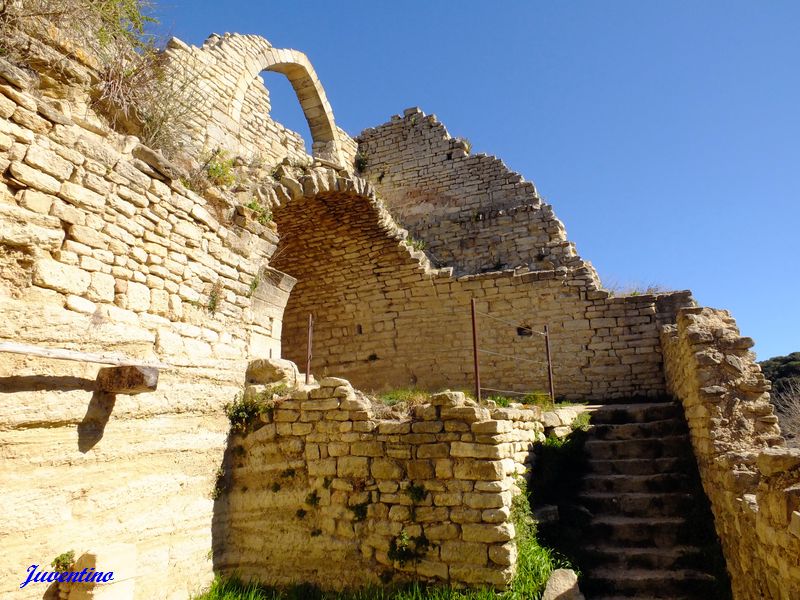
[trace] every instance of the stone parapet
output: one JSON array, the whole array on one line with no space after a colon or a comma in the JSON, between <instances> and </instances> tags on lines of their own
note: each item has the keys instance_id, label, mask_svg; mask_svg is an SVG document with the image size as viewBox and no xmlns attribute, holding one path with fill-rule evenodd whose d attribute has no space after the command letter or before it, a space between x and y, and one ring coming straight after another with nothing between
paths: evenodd
<instances>
[{"instance_id":1,"label":"stone parapet","mask_svg":"<svg viewBox=\"0 0 800 600\"><path fill-rule=\"evenodd\" d=\"M683 404L705 492L709 498L731 578L734 597L738 599L768 598L773 599L800 597L800 452L785 448L769 398L769 386L749 349L753 344L753 339L741 336L734 320L728 312L706 308L692 308L679 311L677 324L664 327L662 338L667 387Z\"/></svg>"}]
</instances>

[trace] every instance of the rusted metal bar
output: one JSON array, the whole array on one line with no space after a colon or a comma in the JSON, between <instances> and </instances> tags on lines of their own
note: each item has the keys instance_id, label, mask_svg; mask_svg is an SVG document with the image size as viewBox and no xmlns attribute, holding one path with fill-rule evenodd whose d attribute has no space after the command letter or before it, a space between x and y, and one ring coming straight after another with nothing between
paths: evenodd
<instances>
[{"instance_id":1,"label":"rusted metal bar","mask_svg":"<svg viewBox=\"0 0 800 600\"><path fill-rule=\"evenodd\" d=\"M548 372L549 391L550 395L552 401L555 402L554 389L553 375L551 355L550 338L549 333L549 329L548 325L544 325L545 343Z\"/></svg>"},{"instance_id":2,"label":"rusted metal bar","mask_svg":"<svg viewBox=\"0 0 800 600\"><path fill-rule=\"evenodd\" d=\"M313 317L311 313L309 313L308 318L307 348L307 356L305 378L305 384L308 385L310 384L312 354L313 326L314 322Z\"/></svg>"},{"instance_id":3,"label":"rusted metal bar","mask_svg":"<svg viewBox=\"0 0 800 600\"><path fill-rule=\"evenodd\" d=\"M479 370L479 353L477 327L476 310L476 300L472 297L471 302L472 336L473 340L474 370L476 400L480 405L481 401L480 371Z\"/></svg>"}]
</instances>

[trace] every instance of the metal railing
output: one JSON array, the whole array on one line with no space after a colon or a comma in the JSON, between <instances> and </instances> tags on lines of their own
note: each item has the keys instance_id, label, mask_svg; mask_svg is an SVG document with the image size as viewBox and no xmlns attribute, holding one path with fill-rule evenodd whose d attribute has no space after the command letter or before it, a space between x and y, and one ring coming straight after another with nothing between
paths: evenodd
<instances>
[{"instance_id":1,"label":"metal railing","mask_svg":"<svg viewBox=\"0 0 800 600\"><path fill-rule=\"evenodd\" d=\"M479 358L481 354L507 358L513 361L546 365L550 399L555 402L549 326L545 324L542 331L538 331L527 326L502 319L488 313L478 311L476 307L476 298L471 298L471 307L474 373L475 393L476 399L480 404L482 397L482 391L486 391L523 396L528 394L522 392L485 387L481 387L480 368L480 362ZM515 328L517 332L526 331L530 335L539 335L544 338L545 346L545 361L541 361L480 348L478 337L478 315L482 316Z\"/></svg>"}]
</instances>

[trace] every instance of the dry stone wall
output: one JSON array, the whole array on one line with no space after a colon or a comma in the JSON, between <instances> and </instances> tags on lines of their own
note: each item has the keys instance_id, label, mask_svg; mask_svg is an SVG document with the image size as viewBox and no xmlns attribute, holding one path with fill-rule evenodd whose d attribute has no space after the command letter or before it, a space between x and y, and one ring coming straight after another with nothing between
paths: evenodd
<instances>
[{"instance_id":1,"label":"dry stone wall","mask_svg":"<svg viewBox=\"0 0 800 600\"><path fill-rule=\"evenodd\" d=\"M481 154L471 156L467 141L452 137L434 115L426 115L416 108L406 110L403 116L394 116L388 123L362 132L358 138L360 158L366 163L364 174L375 186L390 211L414 238L424 242L426 251L436 264L452 266L457 275L495 271L522 266L543 271L566 267L591 284L598 285L597 276L590 264L579 257L573 243L567 240L564 226L555 216L551 206L542 202L533 184L508 169L498 158Z\"/></svg>"},{"instance_id":2,"label":"dry stone wall","mask_svg":"<svg viewBox=\"0 0 800 600\"><path fill-rule=\"evenodd\" d=\"M116 135L83 113L73 113L69 103L44 98L30 81L3 65L0 84L0 341L112 354L165 362L157 392L133 396L104 394L96 390L97 364L60 361L0 353L0 443L2 459L0 594L21 598L42 598L42 586L19 587L30 564L47 569L53 557L70 550L99 569L116 571L119 580L106 590L117 598L187 598L212 577L211 559L214 474L223 456L228 426L222 407L239 392L248 357L279 356L283 309L294 281L268 265L278 240L274 231L249 221L246 228L219 221L211 204L155 169L161 164L134 138Z\"/></svg>"},{"instance_id":3,"label":"dry stone wall","mask_svg":"<svg viewBox=\"0 0 800 600\"><path fill-rule=\"evenodd\" d=\"M531 444L543 439L540 409L487 408L475 406L460 393L444 392L433 396L431 403L413 407L412 415L376 415L373 405L341 378L324 378L317 387L295 391L291 398L277 403L252 433L231 435L225 473L219 482L223 490L215 508L215 567L276 585L311 581L322 586L353 587L409 579L433 580L444 583L504 587L514 574L516 560L515 531L510 512L516 477L529 469Z\"/></svg>"},{"instance_id":4,"label":"dry stone wall","mask_svg":"<svg viewBox=\"0 0 800 600\"><path fill-rule=\"evenodd\" d=\"M704 488L711 502L716 528L722 544L736 599L785 599L800 597L800 451L785 448L769 398L769 386L749 349L753 344L753 339L741 337L735 322L727 312L705 308L689 308L679 312L676 325L666 325L662 337L666 375L669 389L683 403Z\"/></svg>"}]
</instances>

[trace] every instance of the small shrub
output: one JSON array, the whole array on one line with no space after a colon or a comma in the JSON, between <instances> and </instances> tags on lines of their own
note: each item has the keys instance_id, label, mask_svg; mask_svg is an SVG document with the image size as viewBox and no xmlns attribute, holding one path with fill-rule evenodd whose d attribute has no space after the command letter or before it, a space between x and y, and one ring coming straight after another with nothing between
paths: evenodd
<instances>
[{"instance_id":1,"label":"small shrub","mask_svg":"<svg viewBox=\"0 0 800 600\"><path fill-rule=\"evenodd\" d=\"M306 504L310 506L314 507L318 506L320 501L320 497L317 491L314 490L308 494L305 500Z\"/></svg>"},{"instance_id":2,"label":"small shrub","mask_svg":"<svg viewBox=\"0 0 800 600\"><path fill-rule=\"evenodd\" d=\"M51 565L56 572L65 572L71 569L75 562L75 554L73 550L70 550L59 555L52 560Z\"/></svg>"},{"instance_id":3,"label":"small shrub","mask_svg":"<svg viewBox=\"0 0 800 600\"><path fill-rule=\"evenodd\" d=\"M209 294L208 302L206 307L209 313L215 314L218 308L222 293L223 289L221 281L217 280L213 285Z\"/></svg>"},{"instance_id":4,"label":"small shrub","mask_svg":"<svg viewBox=\"0 0 800 600\"><path fill-rule=\"evenodd\" d=\"M573 431L578 430L587 431L590 425L591 415L589 412L585 411L578 414L570 425Z\"/></svg>"},{"instance_id":5,"label":"small shrub","mask_svg":"<svg viewBox=\"0 0 800 600\"><path fill-rule=\"evenodd\" d=\"M426 244L424 240L417 239L410 237L403 241L408 246L414 250L422 251L426 248Z\"/></svg>"},{"instance_id":6,"label":"small shrub","mask_svg":"<svg viewBox=\"0 0 800 600\"><path fill-rule=\"evenodd\" d=\"M258 200L254 198L245 206L254 212L258 223L265 226L271 222L273 218L270 209L262 205Z\"/></svg>"},{"instance_id":7,"label":"small shrub","mask_svg":"<svg viewBox=\"0 0 800 600\"><path fill-rule=\"evenodd\" d=\"M472 149L472 145L471 141L467 138L461 137L462 138L457 138L457 141L461 143L464 147L464 149L467 154L470 154Z\"/></svg>"},{"instance_id":8,"label":"small shrub","mask_svg":"<svg viewBox=\"0 0 800 600\"><path fill-rule=\"evenodd\" d=\"M273 407L268 405L264 402L251 397L246 399L241 394L231 403L225 405L225 411L231 425L232 430L236 432L248 433L261 415L270 413Z\"/></svg>"},{"instance_id":9,"label":"small shrub","mask_svg":"<svg viewBox=\"0 0 800 600\"><path fill-rule=\"evenodd\" d=\"M301 508L296 511L296 514L297 518L301 520L304 519L307 514L306 510L302 508Z\"/></svg>"},{"instance_id":10,"label":"small shrub","mask_svg":"<svg viewBox=\"0 0 800 600\"><path fill-rule=\"evenodd\" d=\"M205 171L209 181L213 185L221 187L230 187L237 181L233 170L234 160L228 157L224 151L217 149L212 154L205 164Z\"/></svg>"},{"instance_id":11,"label":"small shrub","mask_svg":"<svg viewBox=\"0 0 800 600\"><path fill-rule=\"evenodd\" d=\"M327 489L331 487L332 481L333 481L331 477L326 476L323 480L323 488Z\"/></svg>"},{"instance_id":12,"label":"small shrub","mask_svg":"<svg viewBox=\"0 0 800 600\"><path fill-rule=\"evenodd\" d=\"M297 471L293 468L287 468L281 472L281 477L284 478L291 478L295 477Z\"/></svg>"},{"instance_id":13,"label":"small shrub","mask_svg":"<svg viewBox=\"0 0 800 600\"><path fill-rule=\"evenodd\" d=\"M276 482L273 482L270 487L271 491L274 493L276 493L280 491L281 487L280 483Z\"/></svg>"},{"instance_id":14,"label":"small shrub","mask_svg":"<svg viewBox=\"0 0 800 600\"><path fill-rule=\"evenodd\" d=\"M248 293L248 297L251 297L256 290L257 288L260 283L260 279L258 275L256 275L253 279L250 284Z\"/></svg>"},{"instance_id":15,"label":"small shrub","mask_svg":"<svg viewBox=\"0 0 800 600\"><path fill-rule=\"evenodd\" d=\"M368 166L368 160L367 155L359 151L355 156L354 160L354 164L355 168L358 173L363 173Z\"/></svg>"},{"instance_id":16,"label":"small shrub","mask_svg":"<svg viewBox=\"0 0 800 600\"><path fill-rule=\"evenodd\" d=\"M782 433L790 447L800 447L800 379L788 379L783 381L779 391L775 393L771 397Z\"/></svg>"}]
</instances>

